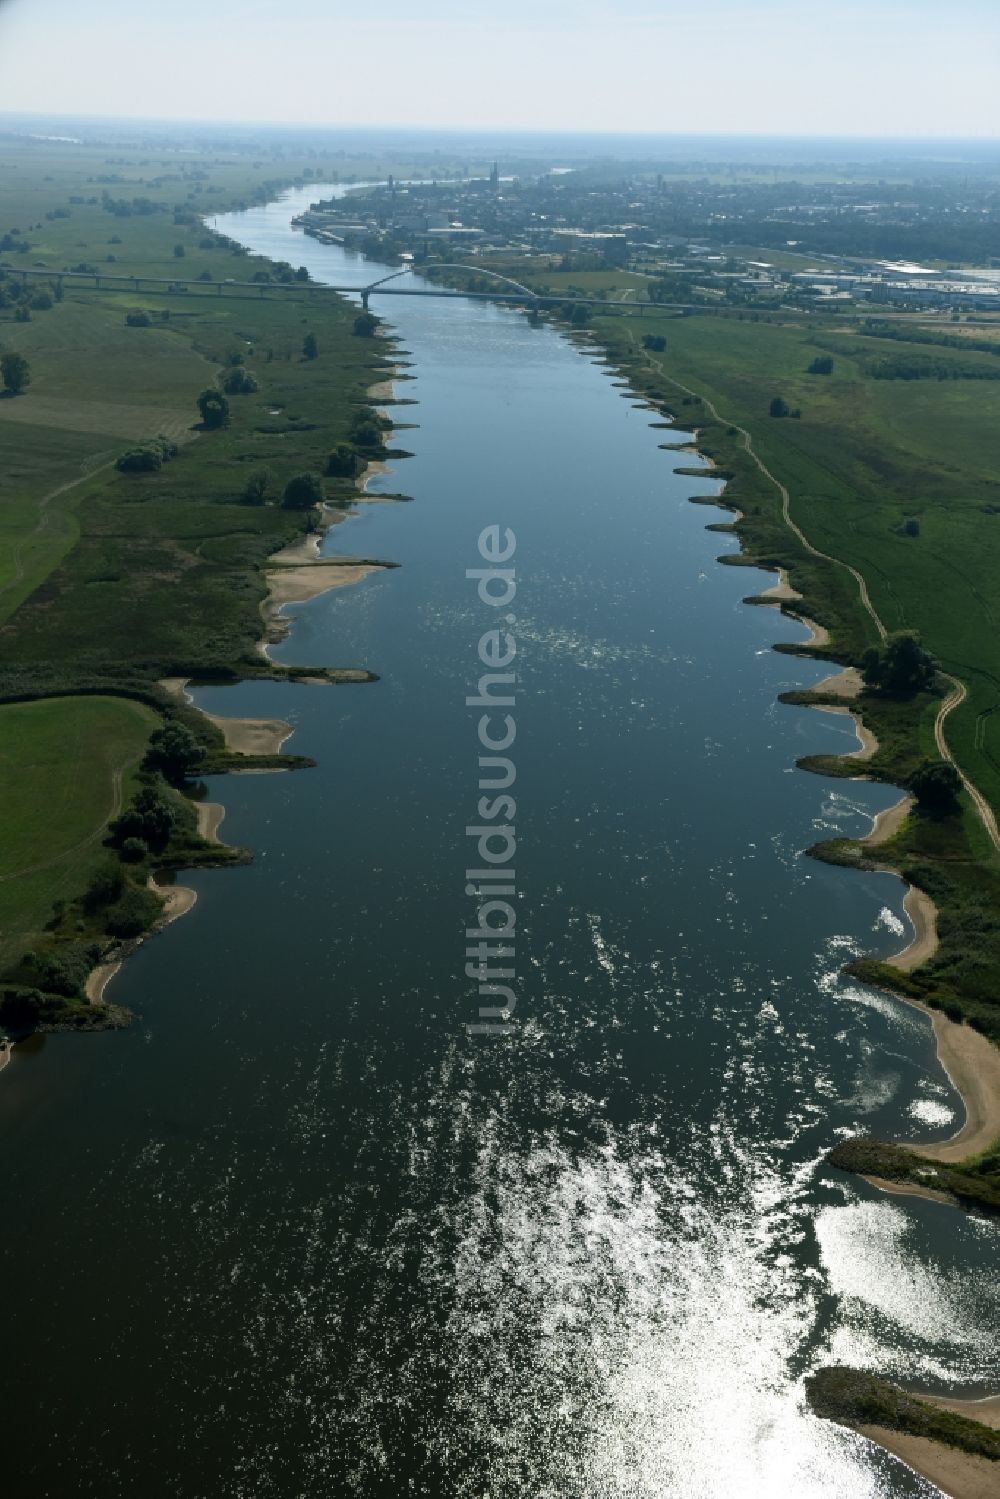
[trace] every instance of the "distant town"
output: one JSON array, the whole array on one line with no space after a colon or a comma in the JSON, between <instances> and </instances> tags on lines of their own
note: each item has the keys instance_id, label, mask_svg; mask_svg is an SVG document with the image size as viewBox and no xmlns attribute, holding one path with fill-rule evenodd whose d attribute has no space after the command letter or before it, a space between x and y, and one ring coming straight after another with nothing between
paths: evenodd
<instances>
[{"instance_id":1,"label":"distant town","mask_svg":"<svg viewBox=\"0 0 1000 1499\"><path fill-rule=\"evenodd\" d=\"M457 257L489 265L493 258L565 271L625 270L648 281L647 300L758 306L838 307L865 304L1000 312L1000 256L987 253L997 247L997 196L993 182L944 177L921 184L843 180L822 184L665 178L661 172L611 177L592 167L507 176L495 162L487 176L413 184L389 180L377 188L360 188L341 199L316 202L297 222L305 232L324 242L347 245L384 262L420 264ZM915 243L928 252L919 262L911 258Z\"/></svg>"}]
</instances>

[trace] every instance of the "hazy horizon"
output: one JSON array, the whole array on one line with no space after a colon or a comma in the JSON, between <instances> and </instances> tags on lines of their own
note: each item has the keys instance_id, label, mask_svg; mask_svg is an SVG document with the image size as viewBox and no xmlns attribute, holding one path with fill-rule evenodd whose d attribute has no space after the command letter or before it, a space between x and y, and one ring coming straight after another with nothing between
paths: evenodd
<instances>
[{"instance_id":1,"label":"hazy horizon","mask_svg":"<svg viewBox=\"0 0 1000 1499\"><path fill-rule=\"evenodd\" d=\"M847 0L835 13L791 0L766 0L751 11L728 0L706 0L696 12L674 0L552 0L541 6L513 0L492 20L456 0L384 1L376 18L325 0L298 0L279 17L265 0L217 0L209 12L195 0L174 0L169 9L139 11L130 0L96 0L84 10L73 0L0 0L0 97L10 113L110 118L166 122L494 132L886 140L997 140L996 100L1000 76L1000 14L989 0L959 0L946 13L928 0ZM939 128L927 132L930 111Z\"/></svg>"},{"instance_id":2,"label":"hazy horizon","mask_svg":"<svg viewBox=\"0 0 1000 1499\"><path fill-rule=\"evenodd\" d=\"M915 149L938 145L1000 147L1000 130L993 135L930 134L876 134L868 132L738 132L731 130L639 130L583 127L569 128L467 124L461 122L435 127L389 119L360 122L345 120L307 121L236 115L212 117L192 115L161 116L142 113L72 110L23 110L0 108L0 122L64 123L77 122L94 125L211 130L262 130L313 135L325 132L366 136L401 134L414 141L467 137L476 140L524 139L536 142L645 142L683 145L736 143L744 147L775 144L826 145L851 144L905 146Z\"/></svg>"}]
</instances>

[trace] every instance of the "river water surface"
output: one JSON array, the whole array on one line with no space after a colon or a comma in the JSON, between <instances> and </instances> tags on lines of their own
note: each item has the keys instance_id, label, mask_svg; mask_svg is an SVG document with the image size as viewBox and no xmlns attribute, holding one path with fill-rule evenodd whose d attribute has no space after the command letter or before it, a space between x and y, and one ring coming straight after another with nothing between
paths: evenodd
<instances>
[{"instance_id":1,"label":"river water surface","mask_svg":"<svg viewBox=\"0 0 1000 1499\"><path fill-rule=\"evenodd\" d=\"M850 1131L929 1138L954 1130L962 1109L939 1067L924 1017L837 975L852 954L898 951L909 933L896 877L840 871L802 857L817 837L863 832L892 790L796 773L797 755L852 747L850 719L777 705L777 692L819 680L827 669L770 650L804 635L801 625L740 601L771 580L714 562L732 544L687 497L716 486L676 475L652 414L622 395L600 363L516 313L465 300L385 301L412 361L397 441L416 455L371 486L414 501L366 505L328 535L325 547L402 564L300 607L278 658L295 663L367 666L377 684L331 688L256 683L196 694L210 711L289 717L316 771L216 779L209 793L228 807L223 836L256 851L252 867L194 875L196 909L128 961L112 992L139 1017L129 1032L22 1046L2 1079L4 1328L8 1354L7 1454L27 1494L266 1499L351 1495L488 1499L870 1499L936 1492L884 1453L805 1412L800 1381L816 1364L843 1359L936 1390L997 1387L1000 1265L995 1227L926 1201L889 1198L820 1166L822 1154ZM477 641L496 621L468 579L481 529L495 523L516 533L517 769L518 1003L510 1038L469 1037L478 1004L464 953L475 904L464 891L477 798ZM316 188L218 222L255 251L308 266L317 280L365 284L378 269L289 228Z\"/></svg>"}]
</instances>

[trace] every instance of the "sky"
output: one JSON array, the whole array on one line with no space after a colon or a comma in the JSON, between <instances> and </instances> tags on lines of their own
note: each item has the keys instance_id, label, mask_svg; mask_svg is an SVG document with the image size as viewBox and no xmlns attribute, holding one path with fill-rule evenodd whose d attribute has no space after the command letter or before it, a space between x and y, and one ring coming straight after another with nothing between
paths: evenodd
<instances>
[{"instance_id":1,"label":"sky","mask_svg":"<svg viewBox=\"0 0 1000 1499\"><path fill-rule=\"evenodd\" d=\"M0 0L0 111L172 119L270 121L292 124L398 125L428 128L738 134L1000 137L1000 0L835 0L750 0L369 0L5 0Z\"/></svg>"}]
</instances>

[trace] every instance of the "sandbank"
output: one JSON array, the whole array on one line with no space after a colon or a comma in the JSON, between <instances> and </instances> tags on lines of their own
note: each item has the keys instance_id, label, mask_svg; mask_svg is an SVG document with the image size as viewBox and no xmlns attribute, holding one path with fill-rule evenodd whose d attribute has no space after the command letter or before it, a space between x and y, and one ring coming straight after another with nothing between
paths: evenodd
<instances>
[{"instance_id":1,"label":"sandbank","mask_svg":"<svg viewBox=\"0 0 1000 1499\"><path fill-rule=\"evenodd\" d=\"M980 1398L961 1398L932 1396L921 1393L918 1398L943 1410L949 1411L988 1426L994 1429L1000 1429L1000 1396L992 1396Z\"/></svg>"},{"instance_id":2,"label":"sandbank","mask_svg":"<svg viewBox=\"0 0 1000 1499\"><path fill-rule=\"evenodd\" d=\"M294 733L294 726L282 720L226 717L199 711L222 732L227 749L234 753L267 756L278 754L286 740ZM194 701L186 689L188 678L160 678L159 685L172 696L190 704Z\"/></svg>"},{"instance_id":3,"label":"sandbank","mask_svg":"<svg viewBox=\"0 0 1000 1499\"><path fill-rule=\"evenodd\" d=\"M860 694L864 685L863 679L859 670L853 667L848 667L819 682L812 690L817 693L854 698Z\"/></svg>"},{"instance_id":4,"label":"sandbank","mask_svg":"<svg viewBox=\"0 0 1000 1499\"><path fill-rule=\"evenodd\" d=\"M827 713L850 716L853 720L860 743L860 748L843 751L842 755L853 759L865 761L871 759L878 750L878 739L863 723L858 715L845 705L815 703L814 707Z\"/></svg>"},{"instance_id":5,"label":"sandbank","mask_svg":"<svg viewBox=\"0 0 1000 1499\"><path fill-rule=\"evenodd\" d=\"M880 1426L861 1425L856 1428L865 1437L901 1459L909 1467L934 1484L953 1499L996 1499L1000 1477L1000 1465L986 1458L957 1449L927 1438L899 1432Z\"/></svg>"},{"instance_id":6,"label":"sandbank","mask_svg":"<svg viewBox=\"0 0 1000 1499\"><path fill-rule=\"evenodd\" d=\"M802 599L802 595L791 586L785 569L779 567L778 572L779 576L778 581L758 596L769 604L779 607L784 604ZM809 645L820 646L829 642L830 634L826 628L804 615L790 609L783 612L796 619L810 631Z\"/></svg>"},{"instance_id":7,"label":"sandbank","mask_svg":"<svg viewBox=\"0 0 1000 1499\"><path fill-rule=\"evenodd\" d=\"M779 577L777 582L761 593L761 597L777 602L801 599L802 595L791 586L785 569L778 569Z\"/></svg>"},{"instance_id":8,"label":"sandbank","mask_svg":"<svg viewBox=\"0 0 1000 1499\"><path fill-rule=\"evenodd\" d=\"M951 1021L942 1013L906 996L896 995L902 1001L922 1010L930 1016L934 1031L938 1057L950 1080L962 1099L967 1114L961 1129L949 1139L939 1143L904 1142L908 1148L927 1158L947 1164L953 1164L986 1151L1000 1138L1000 1051L983 1034L964 1024Z\"/></svg>"},{"instance_id":9,"label":"sandbank","mask_svg":"<svg viewBox=\"0 0 1000 1499\"><path fill-rule=\"evenodd\" d=\"M296 565L286 565L276 569L269 569L267 575L269 587L268 605L278 609L285 604L309 601L334 588L359 582L371 572L381 570L377 564L341 562L335 559L318 559Z\"/></svg>"},{"instance_id":10,"label":"sandbank","mask_svg":"<svg viewBox=\"0 0 1000 1499\"><path fill-rule=\"evenodd\" d=\"M896 803L876 815L872 829L860 842L868 847L877 846L887 841L899 830L915 803L915 798L907 793Z\"/></svg>"},{"instance_id":11,"label":"sandbank","mask_svg":"<svg viewBox=\"0 0 1000 1499\"><path fill-rule=\"evenodd\" d=\"M946 1192L912 1183L895 1181L875 1175L861 1172L862 1179L877 1189L893 1195L911 1196L955 1206L958 1200Z\"/></svg>"},{"instance_id":12,"label":"sandbank","mask_svg":"<svg viewBox=\"0 0 1000 1499\"><path fill-rule=\"evenodd\" d=\"M179 885L161 886L151 876L146 885L161 901L162 911L154 927L147 933L128 945L129 952L171 923L189 912L196 903L198 893L190 887ZM90 972L84 987L85 996L90 1003L97 1003L103 1000L106 988L122 966L123 956L98 965Z\"/></svg>"},{"instance_id":13,"label":"sandbank","mask_svg":"<svg viewBox=\"0 0 1000 1499\"><path fill-rule=\"evenodd\" d=\"M207 842L221 843L218 833L219 827L225 816L225 807L221 804L209 802L200 802L195 805L199 835Z\"/></svg>"}]
</instances>

